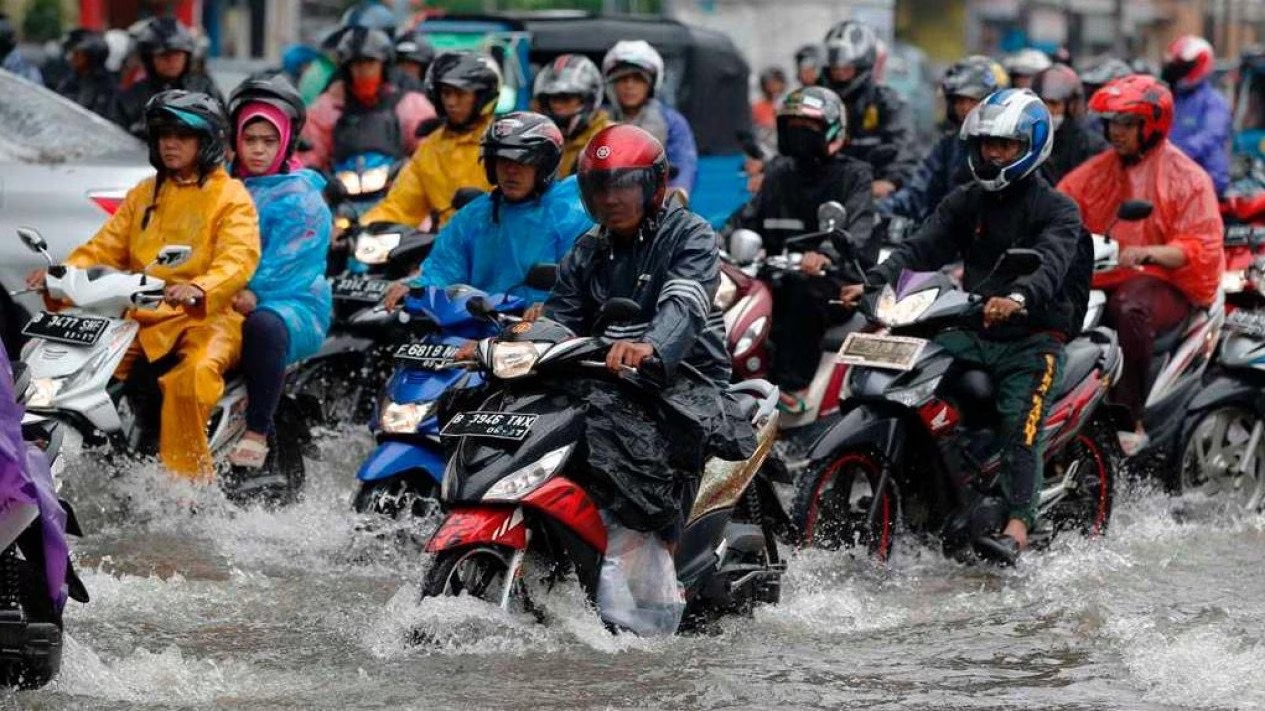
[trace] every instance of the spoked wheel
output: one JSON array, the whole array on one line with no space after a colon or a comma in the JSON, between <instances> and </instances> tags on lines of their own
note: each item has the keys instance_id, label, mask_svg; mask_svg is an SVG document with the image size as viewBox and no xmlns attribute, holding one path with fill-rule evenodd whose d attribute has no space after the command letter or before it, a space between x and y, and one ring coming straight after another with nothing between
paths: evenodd
<instances>
[{"instance_id":1,"label":"spoked wheel","mask_svg":"<svg viewBox=\"0 0 1265 711\"><path fill-rule=\"evenodd\" d=\"M885 561L890 555L898 508L894 487L890 481L878 492L882 465L872 456L863 452L845 452L809 468L799 481L792 517L799 530L803 545L830 549L865 546L874 557ZM872 507L876 513L871 520ZM878 505L873 507L877 495Z\"/></svg>"},{"instance_id":2,"label":"spoked wheel","mask_svg":"<svg viewBox=\"0 0 1265 711\"><path fill-rule=\"evenodd\" d=\"M1174 493L1200 493L1208 497L1221 499L1231 506L1257 510L1265 504L1265 436L1258 436L1252 451L1248 451L1253 430L1261 422L1252 410L1239 406L1228 406L1203 413L1188 430L1178 474L1169 484ZM1243 463L1249 455L1251 459L1244 472Z\"/></svg>"},{"instance_id":3,"label":"spoked wheel","mask_svg":"<svg viewBox=\"0 0 1265 711\"><path fill-rule=\"evenodd\" d=\"M500 546L475 546L444 552L437 557L426 578L423 589L423 597L457 596L468 595L512 611L526 611L530 609L526 588L523 582L521 559L516 560L514 551Z\"/></svg>"},{"instance_id":4,"label":"spoked wheel","mask_svg":"<svg viewBox=\"0 0 1265 711\"><path fill-rule=\"evenodd\" d=\"M1095 537L1106 533L1113 508L1114 486L1123 456L1114 433L1105 429L1096 433L1082 432L1071 442L1057 460L1052 463L1046 482L1061 480L1069 467L1075 467L1073 486L1063 500L1053 505L1048 515L1056 530L1075 530L1086 536Z\"/></svg>"}]
</instances>

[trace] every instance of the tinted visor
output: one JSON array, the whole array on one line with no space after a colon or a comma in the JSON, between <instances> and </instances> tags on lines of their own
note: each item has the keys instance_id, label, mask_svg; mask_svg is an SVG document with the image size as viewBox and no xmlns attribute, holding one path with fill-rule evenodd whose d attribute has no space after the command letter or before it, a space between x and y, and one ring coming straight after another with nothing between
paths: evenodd
<instances>
[{"instance_id":1,"label":"tinted visor","mask_svg":"<svg viewBox=\"0 0 1265 711\"><path fill-rule=\"evenodd\" d=\"M653 196L657 186L656 171L652 168L630 168L606 171L581 171L578 180L583 203L590 216L599 223L606 224L612 213L622 213L630 209L644 209Z\"/></svg>"}]
</instances>

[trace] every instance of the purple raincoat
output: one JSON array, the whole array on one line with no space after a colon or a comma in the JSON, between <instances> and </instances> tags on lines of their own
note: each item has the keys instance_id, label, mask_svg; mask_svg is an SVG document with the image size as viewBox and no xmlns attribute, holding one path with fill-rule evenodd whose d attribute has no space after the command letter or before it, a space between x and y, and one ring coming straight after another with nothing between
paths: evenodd
<instances>
[{"instance_id":1,"label":"purple raincoat","mask_svg":"<svg viewBox=\"0 0 1265 711\"><path fill-rule=\"evenodd\" d=\"M1231 115L1229 103L1207 80L1188 92L1174 92L1174 121L1169 140L1197 163L1209 174L1219 195L1223 192L1229 181L1229 155L1231 128Z\"/></svg>"}]
</instances>

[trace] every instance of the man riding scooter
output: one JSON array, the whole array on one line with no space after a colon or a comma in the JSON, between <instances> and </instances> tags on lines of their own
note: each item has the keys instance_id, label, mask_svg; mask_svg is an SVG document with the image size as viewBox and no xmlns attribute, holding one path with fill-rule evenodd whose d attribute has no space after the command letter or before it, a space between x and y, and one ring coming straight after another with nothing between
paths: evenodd
<instances>
[{"instance_id":1,"label":"man riding scooter","mask_svg":"<svg viewBox=\"0 0 1265 711\"><path fill-rule=\"evenodd\" d=\"M604 80L600 71L594 63L582 54L566 54L558 57L540 70L534 84L534 97L539 105L539 111L552 119L566 138L558 175L565 177L573 174L581 152L593 136L611 123L610 115L602 107L604 92Z\"/></svg>"},{"instance_id":2,"label":"man riding scooter","mask_svg":"<svg viewBox=\"0 0 1265 711\"><path fill-rule=\"evenodd\" d=\"M165 245L191 245L191 258L176 267L151 267L148 272L166 282L165 307L131 312L141 329L116 377L127 379L142 370L156 373L162 396L159 453L166 468L187 479L208 479L214 471L206 433L207 418L224 390L224 375L240 358L243 317L230 306L255 271L261 254L257 212L248 190L222 168L228 121L219 102L208 95L172 89L151 99L145 111L150 160L158 174L133 187L115 213L93 238L66 257L65 264L80 267L103 266L137 273L152 263ZM28 277L28 287L43 288L46 272L39 269Z\"/></svg>"},{"instance_id":3,"label":"man riding scooter","mask_svg":"<svg viewBox=\"0 0 1265 711\"><path fill-rule=\"evenodd\" d=\"M1051 152L1053 137L1050 114L1040 99L1029 90L1005 89L986 98L966 119L961 134L968 144L968 161L975 181L950 192L918 234L895 249L886 261L870 271L865 282L872 286L894 282L904 270L924 271L937 269L960 259L964 264L964 288L985 298L979 330L948 330L934 340L960 360L990 373L995 383L1002 453L1002 483L1008 499L1009 519L1003 532L1019 551L1026 548L1028 533L1034 527L1044 444L1040 435L1047 408L1047 396L1058 381L1064 342L1080 328L1093 260L1076 206L1069 198L1054 191L1036 172ZM1003 253L1012 248L1030 248L1042 254L1041 267L1033 274L1005 284L990 272ZM865 285L849 285L840 292L844 304L856 304L864 294Z\"/></svg>"}]
</instances>

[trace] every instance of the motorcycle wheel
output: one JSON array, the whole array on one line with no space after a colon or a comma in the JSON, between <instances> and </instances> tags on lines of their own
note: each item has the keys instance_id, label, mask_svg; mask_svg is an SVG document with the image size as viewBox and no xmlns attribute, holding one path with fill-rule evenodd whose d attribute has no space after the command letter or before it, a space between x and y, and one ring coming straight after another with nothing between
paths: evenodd
<instances>
[{"instance_id":1,"label":"motorcycle wheel","mask_svg":"<svg viewBox=\"0 0 1265 711\"><path fill-rule=\"evenodd\" d=\"M47 594L43 570L38 570L25 560L18 558L16 543L0 554L0 604L6 612L0 614L0 624L21 624L10 621L15 611L26 620L22 648L15 650L6 650L0 661L0 684L13 688L34 689L43 687L57 675L61 666L62 646L61 619Z\"/></svg>"},{"instance_id":2,"label":"motorcycle wheel","mask_svg":"<svg viewBox=\"0 0 1265 711\"><path fill-rule=\"evenodd\" d=\"M1191 418L1182 440L1185 444L1180 464L1176 471L1167 472L1165 484L1173 494L1198 493L1212 499L1226 499L1230 505L1256 510L1265 505L1265 436L1257 444L1251 467L1240 476L1237 472L1246 455L1251 433L1258 420L1254 410L1247 405L1233 404L1205 411Z\"/></svg>"},{"instance_id":3,"label":"motorcycle wheel","mask_svg":"<svg viewBox=\"0 0 1265 711\"><path fill-rule=\"evenodd\" d=\"M434 484L428 477L404 475L371 482L365 482L357 493L353 503L354 510L358 513L373 513L397 519L406 512L414 518L423 518L428 517L439 510L436 498L438 493Z\"/></svg>"},{"instance_id":4,"label":"motorcycle wheel","mask_svg":"<svg viewBox=\"0 0 1265 711\"><path fill-rule=\"evenodd\" d=\"M792 511L792 520L797 528L801 545L832 549L865 546L871 555L880 560L886 560L890 557L899 503L891 480L881 492L876 520L871 524L869 520L869 510L876 496L882 469L877 459L865 452L847 451L809 467L800 478Z\"/></svg>"},{"instance_id":5,"label":"motorcycle wheel","mask_svg":"<svg viewBox=\"0 0 1265 711\"><path fill-rule=\"evenodd\" d=\"M458 596L467 595L498 606L505 600L510 611L528 611L530 607L521 569L512 579L510 570L514 552L501 546L476 545L443 552L437 556L426 576L423 586L422 597ZM507 596L506 585L510 586Z\"/></svg>"},{"instance_id":6,"label":"motorcycle wheel","mask_svg":"<svg viewBox=\"0 0 1265 711\"><path fill-rule=\"evenodd\" d=\"M1124 457L1115 434L1110 428L1102 427L1079 433L1051 464L1055 471L1051 473L1051 478L1061 478L1065 467L1077 465L1076 488L1062 501L1053 506L1049 514L1055 530L1075 530L1088 537L1096 537L1106 534L1113 508L1115 482Z\"/></svg>"}]
</instances>

